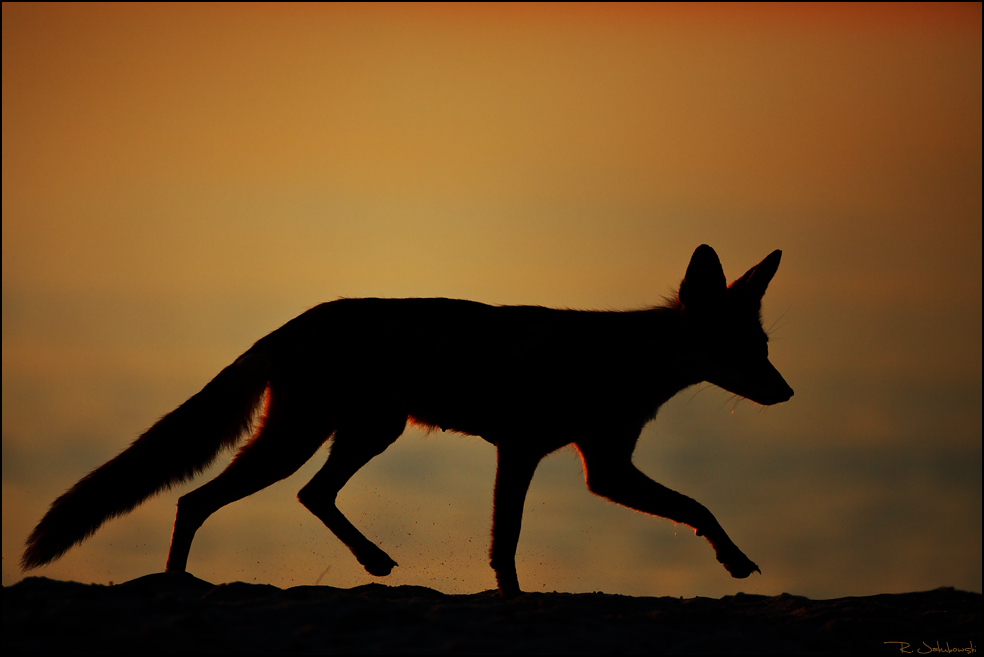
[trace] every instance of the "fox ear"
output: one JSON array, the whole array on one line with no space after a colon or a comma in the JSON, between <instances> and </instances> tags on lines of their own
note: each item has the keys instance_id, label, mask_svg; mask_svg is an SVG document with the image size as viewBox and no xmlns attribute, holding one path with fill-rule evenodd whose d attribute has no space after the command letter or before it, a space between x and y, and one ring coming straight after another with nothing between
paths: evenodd
<instances>
[{"instance_id":1,"label":"fox ear","mask_svg":"<svg viewBox=\"0 0 984 657\"><path fill-rule=\"evenodd\" d=\"M743 276L732 283L729 289L739 290L749 298L757 301L761 300L779 265L782 254L781 250L775 250L758 264L746 272Z\"/></svg>"},{"instance_id":2,"label":"fox ear","mask_svg":"<svg viewBox=\"0 0 984 657\"><path fill-rule=\"evenodd\" d=\"M679 290L679 298L684 307L708 308L720 303L727 288L727 284L722 266L716 253L711 247L705 244L698 247L694 252Z\"/></svg>"}]
</instances>

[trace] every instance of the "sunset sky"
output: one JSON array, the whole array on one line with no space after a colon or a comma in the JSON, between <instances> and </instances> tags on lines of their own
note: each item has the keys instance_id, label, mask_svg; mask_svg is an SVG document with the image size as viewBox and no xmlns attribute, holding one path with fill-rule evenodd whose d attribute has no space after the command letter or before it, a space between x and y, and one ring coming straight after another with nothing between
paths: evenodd
<instances>
[{"instance_id":1,"label":"sunset sky","mask_svg":"<svg viewBox=\"0 0 984 657\"><path fill-rule=\"evenodd\" d=\"M713 245L732 280L778 247L784 258L762 305L772 361L797 393L788 403L764 408L705 383L671 399L639 441L634 462L654 479L705 504L764 574L733 581L691 529L620 508L587 492L576 453L567 448L544 459L530 489L518 553L519 582L527 590L717 597L738 592L832 597L953 587L982 590L982 23L980 3L891 5L3 5L2 288L3 316L3 585L19 582L22 544L51 501L194 393L266 333L322 301L345 297L453 297L486 302L618 311L656 305L674 292L697 245ZM197 534L188 569L201 579L295 585L418 584L457 594L496 586L487 558L496 451L477 437L412 430L355 476L339 497L340 509L401 565L387 578L372 578L294 495L324 462L323 450L295 476L215 514ZM176 498L218 474L229 454L206 475L153 499L34 575L88 582L120 582L164 569Z\"/></svg>"}]
</instances>

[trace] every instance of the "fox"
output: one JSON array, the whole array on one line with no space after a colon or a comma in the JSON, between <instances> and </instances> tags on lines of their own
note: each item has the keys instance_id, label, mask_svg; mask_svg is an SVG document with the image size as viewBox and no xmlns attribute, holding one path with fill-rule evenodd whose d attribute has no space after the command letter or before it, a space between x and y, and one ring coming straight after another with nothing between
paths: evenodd
<instances>
[{"instance_id":1,"label":"fox","mask_svg":"<svg viewBox=\"0 0 984 657\"><path fill-rule=\"evenodd\" d=\"M409 424L480 437L497 448L489 560L502 598L521 595L515 560L526 494L537 466L546 455L571 444L580 455L588 490L619 505L687 525L710 543L720 564L736 579L761 571L732 541L711 512L696 500L656 483L633 465L632 456L641 432L667 400L691 385L706 382L765 406L789 401L794 392L768 359L768 338L761 321L761 300L778 267L782 251L776 250L729 285L714 249L704 244L695 249L677 292L662 305L631 311L587 311L529 306L497 306L447 298L343 298L315 306L264 337L182 405L161 419L116 457L97 468L55 501L27 540L21 564L24 571L48 564L93 534L106 520L128 513L145 500L201 473L224 450L251 436L219 476L179 498L165 571L185 573L195 533L214 512L293 474L328 440L331 446L324 466L297 494L298 501L324 523L372 576L388 576L398 563L359 531L336 506L336 495L359 469L397 440Z\"/></svg>"}]
</instances>

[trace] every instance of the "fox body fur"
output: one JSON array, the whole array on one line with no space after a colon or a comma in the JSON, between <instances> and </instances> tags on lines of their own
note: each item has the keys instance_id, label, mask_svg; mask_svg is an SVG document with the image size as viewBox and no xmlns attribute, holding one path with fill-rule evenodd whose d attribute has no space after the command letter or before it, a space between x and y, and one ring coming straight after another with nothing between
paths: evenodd
<instances>
[{"instance_id":1,"label":"fox body fur","mask_svg":"<svg viewBox=\"0 0 984 657\"><path fill-rule=\"evenodd\" d=\"M218 477L179 499L166 570L184 572L196 530L218 509L291 475L329 439L333 442L325 465L298 494L299 501L325 523L372 575L388 575L396 563L349 522L335 504L336 495L356 471L396 440L409 422L481 437L498 448L490 558L503 597L520 594L515 559L525 497L537 464L547 454L572 442L581 455L589 490L627 507L687 524L711 543L719 560L734 577L744 578L759 568L740 551L706 507L649 479L632 465L631 456L640 433L664 402L686 387L705 380L763 405L787 401L794 393L768 360L767 338L760 321L761 300L782 256L778 249L728 287L718 256L705 244L695 251L676 297L663 306L628 312L588 312L528 306L494 306L452 299L343 299L318 305L263 338L189 400L156 423L121 454L82 479L54 503L28 539L22 562L24 570L48 564L95 532L107 519L125 514L151 496L203 471L223 448L233 447L249 432L254 411L266 399L258 429Z\"/></svg>"}]
</instances>

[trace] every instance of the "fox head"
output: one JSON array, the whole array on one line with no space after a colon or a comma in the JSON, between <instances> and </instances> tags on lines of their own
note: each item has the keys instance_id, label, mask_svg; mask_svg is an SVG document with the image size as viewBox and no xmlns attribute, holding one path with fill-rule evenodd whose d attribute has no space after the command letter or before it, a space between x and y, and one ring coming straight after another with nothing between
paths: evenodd
<instances>
[{"instance_id":1,"label":"fox head","mask_svg":"<svg viewBox=\"0 0 984 657\"><path fill-rule=\"evenodd\" d=\"M793 391L768 359L768 337L763 329L760 316L761 300L778 267L782 251L776 250L730 285L726 283L725 274L715 251L707 245L702 245L695 250L679 290L679 298L687 342L686 349L691 358L694 378L712 383L728 391L764 405L770 405L786 401L792 397Z\"/></svg>"}]
</instances>

